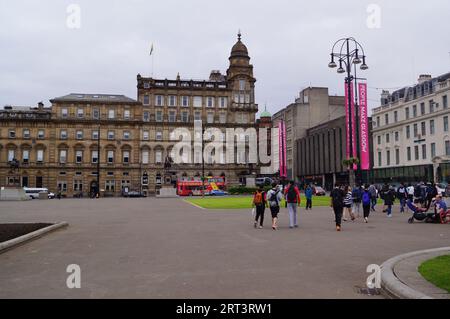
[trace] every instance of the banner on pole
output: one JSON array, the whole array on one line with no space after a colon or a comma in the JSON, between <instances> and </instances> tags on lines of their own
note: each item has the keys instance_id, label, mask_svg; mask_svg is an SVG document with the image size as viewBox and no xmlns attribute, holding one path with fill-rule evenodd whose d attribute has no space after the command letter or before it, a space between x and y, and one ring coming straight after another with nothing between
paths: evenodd
<instances>
[{"instance_id":1,"label":"banner on pole","mask_svg":"<svg viewBox=\"0 0 450 319\"><path fill-rule=\"evenodd\" d=\"M347 82L345 86L345 98L346 120L346 158L348 159L357 157L357 147L355 138L356 136L355 109L354 98L354 94L353 81L350 84L350 100L351 102L349 106L349 92ZM356 163L353 167L353 170L357 170L357 166ZM350 128L350 122L351 124L351 131ZM349 117L351 112L351 118ZM352 140L352 143L349 141Z\"/></svg>"},{"instance_id":2,"label":"banner on pole","mask_svg":"<svg viewBox=\"0 0 450 319\"><path fill-rule=\"evenodd\" d=\"M359 93L360 109L360 120L359 118L360 126L360 151L361 157L360 161L362 170L370 170L370 154L369 131L368 115L367 94L367 83L359 83L358 88Z\"/></svg>"},{"instance_id":3,"label":"banner on pole","mask_svg":"<svg viewBox=\"0 0 450 319\"><path fill-rule=\"evenodd\" d=\"M284 121L280 121L279 126L278 124L279 136L279 166L280 178L287 178L287 169L286 148L286 129Z\"/></svg>"}]
</instances>

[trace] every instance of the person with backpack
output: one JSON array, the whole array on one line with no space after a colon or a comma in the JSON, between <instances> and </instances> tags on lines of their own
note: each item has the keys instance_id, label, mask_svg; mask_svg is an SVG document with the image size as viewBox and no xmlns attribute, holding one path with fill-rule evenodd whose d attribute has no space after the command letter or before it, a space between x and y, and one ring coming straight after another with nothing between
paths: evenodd
<instances>
[{"instance_id":1,"label":"person with backpack","mask_svg":"<svg viewBox=\"0 0 450 319\"><path fill-rule=\"evenodd\" d=\"M290 181L289 185L286 187L285 192L285 197L289 214L290 224L290 228L298 228L297 217L297 206L299 207L301 202L300 193L300 192L294 181Z\"/></svg>"},{"instance_id":2,"label":"person with backpack","mask_svg":"<svg viewBox=\"0 0 450 319\"><path fill-rule=\"evenodd\" d=\"M342 226L341 226L344 207L344 199L345 195L344 191L340 188L338 184L336 184L334 189L332 190L330 195L331 201L330 207L331 206L333 210L335 215L336 229L339 233L342 229Z\"/></svg>"},{"instance_id":3,"label":"person with backpack","mask_svg":"<svg viewBox=\"0 0 450 319\"><path fill-rule=\"evenodd\" d=\"M271 212L272 218L272 229L277 231L278 227L278 216L280 209L280 204L283 198L283 195L277 183L273 183L272 188L267 194L268 201Z\"/></svg>"},{"instance_id":4,"label":"person with backpack","mask_svg":"<svg viewBox=\"0 0 450 319\"><path fill-rule=\"evenodd\" d=\"M368 219L370 214L371 208L371 195L368 188L369 188L366 184L366 187L363 187L362 200L363 211L364 217L364 222L367 223L368 223Z\"/></svg>"},{"instance_id":5,"label":"person with backpack","mask_svg":"<svg viewBox=\"0 0 450 319\"><path fill-rule=\"evenodd\" d=\"M265 208L267 207L267 201L266 194L264 191L262 186L260 186L258 190L256 192L253 198L253 205L256 209L255 219L254 226L256 229L258 226L258 220L260 224L259 229L263 229L264 219Z\"/></svg>"},{"instance_id":6,"label":"person with backpack","mask_svg":"<svg viewBox=\"0 0 450 319\"><path fill-rule=\"evenodd\" d=\"M357 218L360 218L360 212L362 196L362 191L361 187L357 186L355 186L352 191L352 195L353 203L352 207L353 213L357 212Z\"/></svg>"},{"instance_id":7,"label":"person with backpack","mask_svg":"<svg viewBox=\"0 0 450 319\"><path fill-rule=\"evenodd\" d=\"M407 191L403 183L402 183L397 190L397 194L396 195L400 202L400 213L402 213L402 215L405 211L406 202L408 195L407 196Z\"/></svg>"},{"instance_id":8,"label":"person with backpack","mask_svg":"<svg viewBox=\"0 0 450 319\"><path fill-rule=\"evenodd\" d=\"M305 190L306 204L306 210L310 209L311 211L312 209L312 204L313 190L311 186L309 184Z\"/></svg>"}]
</instances>

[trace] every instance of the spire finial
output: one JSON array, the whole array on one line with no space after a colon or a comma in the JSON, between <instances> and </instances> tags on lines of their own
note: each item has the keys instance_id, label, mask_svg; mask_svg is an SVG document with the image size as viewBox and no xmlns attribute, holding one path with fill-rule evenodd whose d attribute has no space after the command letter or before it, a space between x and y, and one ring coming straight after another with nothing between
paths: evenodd
<instances>
[{"instance_id":1,"label":"spire finial","mask_svg":"<svg viewBox=\"0 0 450 319\"><path fill-rule=\"evenodd\" d=\"M238 41L241 41L241 39L242 33L241 35L241 31L239 28L238 33Z\"/></svg>"}]
</instances>

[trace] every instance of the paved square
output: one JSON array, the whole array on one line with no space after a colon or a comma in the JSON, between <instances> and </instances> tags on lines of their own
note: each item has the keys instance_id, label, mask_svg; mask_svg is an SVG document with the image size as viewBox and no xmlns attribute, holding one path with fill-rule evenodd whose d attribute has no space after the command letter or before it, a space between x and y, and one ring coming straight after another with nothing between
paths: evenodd
<instances>
[{"instance_id":1,"label":"paved square","mask_svg":"<svg viewBox=\"0 0 450 319\"><path fill-rule=\"evenodd\" d=\"M268 227L263 230L253 230L250 211L211 211L199 209L179 199L113 199L82 199L18 202L0 202L0 222L45 222L68 221L69 228L53 233L0 255L0 298L262 298L364 298L356 292L355 286L364 286L367 264L379 264L393 256L411 251L447 246L450 241L450 229L449 225L407 224L408 215L400 215L396 207L393 219L388 219L381 213L373 214L369 224L347 222L342 233L334 231L333 216L330 208L317 208L310 212L300 211L300 229L287 229L288 217L284 208L280 215L281 230L274 232ZM81 265L81 289L68 289L66 267L71 264ZM266 225L270 227L270 214L266 212Z\"/></svg>"}]
</instances>

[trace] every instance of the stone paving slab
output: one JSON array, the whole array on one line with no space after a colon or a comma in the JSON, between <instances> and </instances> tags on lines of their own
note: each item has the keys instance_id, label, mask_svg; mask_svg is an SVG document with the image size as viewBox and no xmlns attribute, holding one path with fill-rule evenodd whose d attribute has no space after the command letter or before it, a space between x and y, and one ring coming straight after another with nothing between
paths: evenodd
<instances>
[{"instance_id":1,"label":"stone paving slab","mask_svg":"<svg viewBox=\"0 0 450 319\"><path fill-rule=\"evenodd\" d=\"M21 202L0 202L0 222L45 222L59 220L67 221L71 226L65 230L26 244L0 255L0 298L217 298L221 299L242 298L382 298L360 295L355 288L364 286L368 275L365 270L369 264L380 264L391 257L411 251L446 246L450 241L450 225L407 224L408 215L400 215L396 207L392 220L380 213L372 214L369 225L361 221L345 223L341 234L334 230L334 217L330 208L315 208L310 212L300 211L300 229L289 230L287 211L283 208L280 214L280 230L275 232L268 228L261 230L254 230L250 210L216 211L202 210L179 199L74 199ZM82 271L81 289L68 289L66 285L67 274L66 269L69 264L79 264ZM270 225L270 215L266 213L266 225Z\"/></svg>"}]
</instances>

